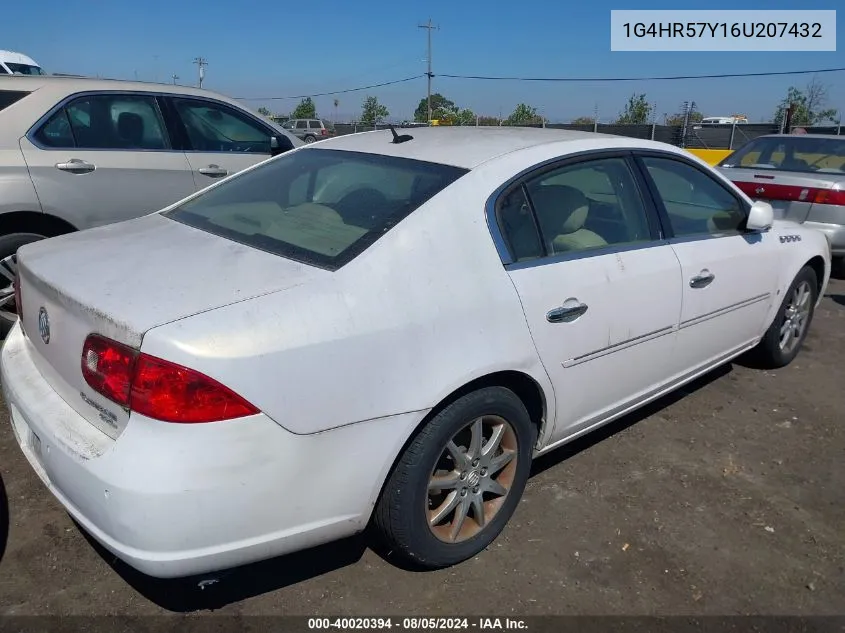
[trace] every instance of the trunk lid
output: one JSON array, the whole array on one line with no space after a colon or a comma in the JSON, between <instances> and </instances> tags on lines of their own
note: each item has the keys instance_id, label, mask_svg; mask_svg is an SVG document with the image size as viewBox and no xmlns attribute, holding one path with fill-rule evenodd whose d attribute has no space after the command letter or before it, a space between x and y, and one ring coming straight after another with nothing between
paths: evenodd
<instances>
[{"instance_id":1,"label":"trunk lid","mask_svg":"<svg viewBox=\"0 0 845 633\"><path fill-rule=\"evenodd\" d=\"M801 223L807 220L813 206L813 201L818 190L829 190L843 180L842 176L833 173L817 172L809 173L777 170L766 168L752 168L720 167L719 171L733 182L753 200L764 200L772 205L776 219L785 219Z\"/></svg>"},{"instance_id":2,"label":"trunk lid","mask_svg":"<svg viewBox=\"0 0 845 633\"><path fill-rule=\"evenodd\" d=\"M97 333L139 349L144 333L153 327L232 303L305 283L314 277L331 273L221 238L156 214L22 246L17 257L23 313L22 326L33 348L35 362L45 379L77 412L110 437L117 438L128 422L129 412L92 390L84 380L80 366L83 344L89 333Z\"/></svg>"}]
</instances>

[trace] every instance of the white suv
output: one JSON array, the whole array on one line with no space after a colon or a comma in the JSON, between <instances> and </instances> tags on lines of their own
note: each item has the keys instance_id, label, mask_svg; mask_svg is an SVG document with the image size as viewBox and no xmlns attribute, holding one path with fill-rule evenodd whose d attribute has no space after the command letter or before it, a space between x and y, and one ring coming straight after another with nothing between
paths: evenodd
<instances>
[{"instance_id":1,"label":"white suv","mask_svg":"<svg viewBox=\"0 0 845 633\"><path fill-rule=\"evenodd\" d=\"M108 80L39 76L28 77L2 76L0 80L0 285L0 337L5 331L4 323L14 319L12 280L15 254L21 245L43 238L125 220L157 211L221 179L303 143L292 135L226 97L211 92L178 86Z\"/></svg>"}]
</instances>

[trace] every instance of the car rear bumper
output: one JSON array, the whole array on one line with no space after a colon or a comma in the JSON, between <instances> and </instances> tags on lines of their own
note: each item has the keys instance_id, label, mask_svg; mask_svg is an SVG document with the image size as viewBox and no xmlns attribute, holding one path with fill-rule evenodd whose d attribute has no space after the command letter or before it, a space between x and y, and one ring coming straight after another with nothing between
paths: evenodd
<instances>
[{"instance_id":1,"label":"car rear bumper","mask_svg":"<svg viewBox=\"0 0 845 633\"><path fill-rule=\"evenodd\" d=\"M831 252L833 257L838 257L845 256L845 225L837 224L806 221L803 226L821 231L826 234L831 245Z\"/></svg>"},{"instance_id":2,"label":"car rear bumper","mask_svg":"<svg viewBox=\"0 0 845 633\"><path fill-rule=\"evenodd\" d=\"M356 533L364 528L392 462L424 413L406 414L356 424L314 435L293 435L262 414L233 421L194 425L164 423L133 414L117 441L102 434L62 400L39 373L30 356L30 345L17 324L7 337L0 356L0 378L16 439L34 470L71 515L103 546L139 571L155 577L179 577L225 569L299 550Z\"/></svg>"}]
</instances>

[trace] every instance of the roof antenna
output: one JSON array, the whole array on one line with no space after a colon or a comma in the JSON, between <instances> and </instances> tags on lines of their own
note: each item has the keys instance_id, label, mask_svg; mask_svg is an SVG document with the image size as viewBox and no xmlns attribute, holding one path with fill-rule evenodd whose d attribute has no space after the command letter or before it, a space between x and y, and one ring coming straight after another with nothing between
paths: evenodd
<instances>
[{"instance_id":1,"label":"roof antenna","mask_svg":"<svg viewBox=\"0 0 845 633\"><path fill-rule=\"evenodd\" d=\"M393 125L388 125L393 137L392 143L397 144L403 143L408 141L413 140L413 136L407 134L399 135L396 131Z\"/></svg>"}]
</instances>

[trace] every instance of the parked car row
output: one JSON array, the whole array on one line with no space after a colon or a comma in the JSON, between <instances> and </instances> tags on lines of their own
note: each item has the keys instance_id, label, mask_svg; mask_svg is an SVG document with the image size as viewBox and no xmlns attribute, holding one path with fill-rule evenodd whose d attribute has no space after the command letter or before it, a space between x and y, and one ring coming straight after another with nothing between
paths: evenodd
<instances>
[{"instance_id":1,"label":"parked car row","mask_svg":"<svg viewBox=\"0 0 845 633\"><path fill-rule=\"evenodd\" d=\"M78 78L0 76L0 260L12 256L24 243L141 216L166 207L218 180L299 145L303 142L229 98L206 91L176 86ZM14 320L13 293L8 276L13 273L13 262L7 262L0 270L6 271L5 284L0 289L0 330Z\"/></svg>"},{"instance_id":2,"label":"parked car row","mask_svg":"<svg viewBox=\"0 0 845 633\"><path fill-rule=\"evenodd\" d=\"M745 168L723 164L721 173L678 148L651 141L552 129L431 127L376 131L299 144L224 98L132 84L41 81L1 85L8 103L0 114L0 138L9 191L0 190L4 215L22 226L4 240L16 250L14 294L17 316L0 355L0 380L17 442L36 473L79 524L116 556L150 576L169 577L206 573L290 552L372 528L396 556L428 569L454 564L478 554L499 535L520 501L533 459L646 404L747 351L766 367L786 366L797 356L830 277L832 242L821 231L776 217L769 202L753 199L728 179ZM776 152L750 160L774 164Z\"/></svg>"}]
</instances>

